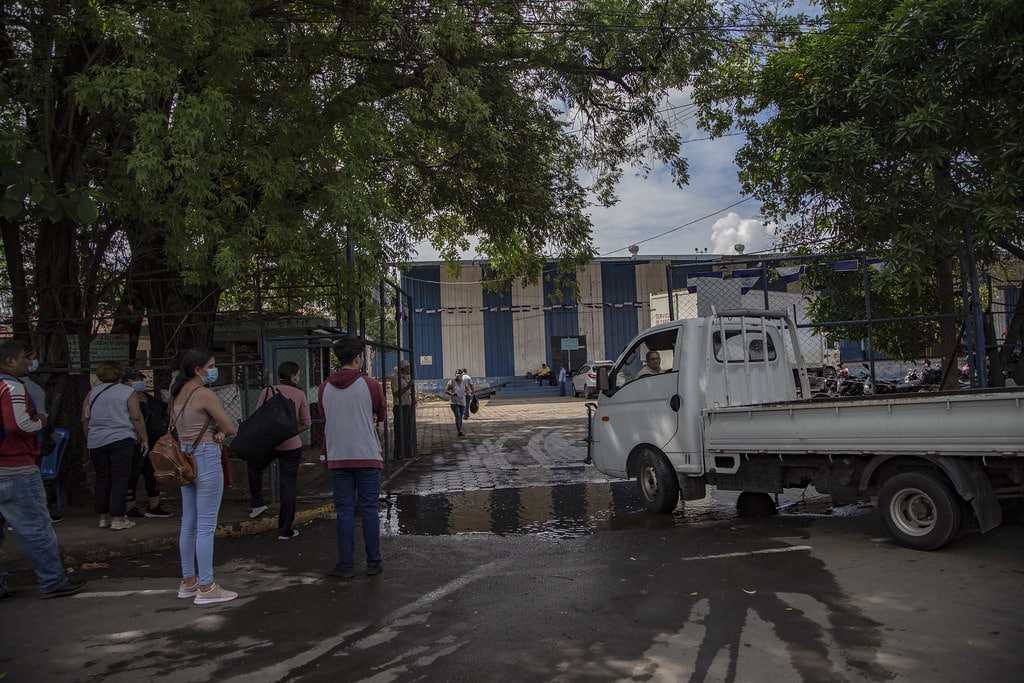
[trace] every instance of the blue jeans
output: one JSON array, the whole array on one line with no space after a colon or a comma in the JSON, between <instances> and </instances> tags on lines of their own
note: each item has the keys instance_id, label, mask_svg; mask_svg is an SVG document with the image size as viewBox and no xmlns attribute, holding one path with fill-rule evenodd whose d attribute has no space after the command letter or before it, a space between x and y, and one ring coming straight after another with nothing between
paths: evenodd
<instances>
[{"instance_id":1,"label":"blue jeans","mask_svg":"<svg viewBox=\"0 0 1024 683\"><path fill-rule=\"evenodd\" d=\"M179 546L183 579L188 579L198 574L199 585L208 585L214 582L213 571L214 538L224 486L220 446L215 444L202 444L194 450L197 473L193 482L181 488L182 506L182 520L179 538ZM189 450L191 446L182 446L183 451Z\"/></svg>"},{"instance_id":2,"label":"blue jeans","mask_svg":"<svg viewBox=\"0 0 1024 683\"><path fill-rule=\"evenodd\" d=\"M451 403L451 408L455 416L455 422L458 432L463 432L463 422L465 406L453 403Z\"/></svg>"},{"instance_id":3,"label":"blue jeans","mask_svg":"<svg viewBox=\"0 0 1024 683\"><path fill-rule=\"evenodd\" d=\"M10 475L0 474L0 516L14 531L38 579L38 589L41 595L62 588L70 582L64 570L46 502L46 496L41 476L37 473ZM4 537L4 527L0 524L0 545Z\"/></svg>"},{"instance_id":4,"label":"blue jeans","mask_svg":"<svg viewBox=\"0 0 1024 683\"><path fill-rule=\"evenodd\" d=\"M332 478L334 506L337 514L336 527L339 562L337 567L344 571L354 571L354 518L356 499L358 498L367 567L381 566L380 530L378 508L381 479L381 469L373 468L340 468L328 470Z\"/></svg>"}]
</instances>

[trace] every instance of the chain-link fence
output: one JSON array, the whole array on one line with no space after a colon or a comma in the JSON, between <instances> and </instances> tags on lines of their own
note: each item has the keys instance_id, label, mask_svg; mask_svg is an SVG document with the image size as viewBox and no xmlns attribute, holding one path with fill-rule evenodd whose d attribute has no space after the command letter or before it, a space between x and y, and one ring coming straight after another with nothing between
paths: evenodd
<instances>
[{"instance_id":1,"label":"chain-link fence","mask_svg":"<svg viewBox=\"0 0 1024 683\"><path fill-rule=\"evenodd\" d=\"M1001 287L989 273L981 278L964 266L954 298L944 306L934 290L894 287L887 273L888 261L881 252L859 252L846 254L746 259L738 258L673 266L669 270L669 317L673 319L709 315L714 310L761 309L786 311L796 325L802 360L820 392L847 395L897 390L952 388L959 386L1002 386L1017 368L1012 350L1010 368L993 360L1007 355L1004 346L1017 297L1010 298L1011 286ZM955 342L943 348L943 339ZM933 311L921 316L920 310Z\"/></svg>"}]
</instances>

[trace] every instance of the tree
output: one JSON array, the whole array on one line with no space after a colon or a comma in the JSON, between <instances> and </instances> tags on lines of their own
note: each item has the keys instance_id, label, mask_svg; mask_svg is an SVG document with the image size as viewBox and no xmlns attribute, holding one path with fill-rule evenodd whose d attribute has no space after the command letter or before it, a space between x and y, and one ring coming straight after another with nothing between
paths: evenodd
<instances>
[{"instance_id":1,"label":"tree","mask_svg":"<svg viewBox=\"0 0 1024 683\"><path fill-rule=\"evenodd\" d=\"M762 201L765 220L786 223L787 245L813 245L822 249L886 248L890 266L884 277L916 311L954 312L956 263L965 240L972 242L980 264L996 258L999 249L1021 249L1024 183L1024 8L1012 0L847 0L823 3L824 15L807 30L798 30L803 18L770 22L770 28L734 45L735 51L699 88L705 124L718 133L733 124L747 132L748 141L738 154L744 190ZM944 356L955 353L956 329L948 322L941 331ZM757 50L767 40L773 49L763 54Z\"/></svg>"}]
</instances>

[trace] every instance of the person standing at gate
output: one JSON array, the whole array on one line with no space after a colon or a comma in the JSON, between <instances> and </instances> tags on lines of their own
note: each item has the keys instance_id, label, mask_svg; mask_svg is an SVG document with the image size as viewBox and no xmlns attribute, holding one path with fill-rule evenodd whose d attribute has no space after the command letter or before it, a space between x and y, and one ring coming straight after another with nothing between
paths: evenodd
<instances>
[{"instance_id":1,"label":"person standing at gate","mask_svg":"<svg viewBox=\"0 0 1024 683\"><path fill-rule=\"evenodd\" d=\"M414 395L414 384L411 377L411 367L408 361L401 359L390 379L391 390L393 395L394 430L395 440L395 458L399 460L411 458L415 455L416 432Z\"/></svg>"},{"instance_id":2,"label":"person standing at gate","mask_svg":"<svg viewBox=\"0 0 1024 683\"><path fill-rule=\"evenodd\" d=\"M305 393L297 384L300 371L299 364L287 360L278 366L279 383L274 387L295 404L298 421L297 433L274 448L274 458L279 464L279 489L280 507L278 517L278 539L287 540L299 535L293 525L296 509L298 469L301 461L302 443L299 434L310 428L311 421L308 403ZM250 518L257 517L268 509L263 498L263 471L273 460L261 463L248 462L248 478L251 506ZM273 395L269 388L263 390L257 404L257 409Z\"/></svg>"},{"instance_id":3,"label":"person standing at gate","mask_svg":"<svg viewBox=\"0 0 1024 683\"><path fill-rule=\"evenodd\" d=\"M354 578L354 526L355 506L359 507L366 563L366 575L378 575L382 570L378 508L384 456L375 424L386 421L386 399L380 383L362 372L365 356L365 341L358 337L346 337L336 341L332 348L341 367L320 385L318 394L320 409L325 420L321 462L331 476L336 517L338 564L327 573L334 578Z\"/></svg>"}]
</instances>

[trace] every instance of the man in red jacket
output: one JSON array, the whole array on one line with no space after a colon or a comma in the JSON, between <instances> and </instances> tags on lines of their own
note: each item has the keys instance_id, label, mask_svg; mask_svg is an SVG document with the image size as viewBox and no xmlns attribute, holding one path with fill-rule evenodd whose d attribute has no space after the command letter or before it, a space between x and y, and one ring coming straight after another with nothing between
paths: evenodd
<instances>
[{"instance_id":1,"label":"man in red jacket","mask_svg":"<svg viewBox=\"0 0 1024 683\"><path fill-rule=\"evenodd\" d=\"M67 577L59 554L56 536L51 524L43 483L38 467L40 448L37 436L45 424L46 416L36 412L19 377L28 374L29 360L21 343L5 339L0 344L0 416L2 420L2 438L0 442L0 544L4 539L4 529L8 524L13 529L38 579L39 596L45 598L73 595L84 587L85 582L73 582ZM13 597L16 591L6 590L0 578L0 602Z\"/></svg>"}]
</instances>

